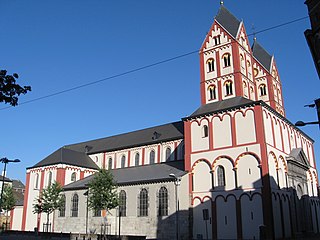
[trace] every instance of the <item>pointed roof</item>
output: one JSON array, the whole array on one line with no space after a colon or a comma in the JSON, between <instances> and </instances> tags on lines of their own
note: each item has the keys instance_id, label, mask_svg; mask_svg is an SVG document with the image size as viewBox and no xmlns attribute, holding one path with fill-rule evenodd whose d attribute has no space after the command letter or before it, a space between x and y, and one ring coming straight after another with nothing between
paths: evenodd
<instances>
[{"instance_id":1,"label":"pointed roof","mask_svg":"<svg viewBox=\"0 0 320 240\"><path fill-rule=\"evenodd\" d=\"M133 167L114 169L110 170L117 185L129 185L138 184L159 182L166 181L173 181L174 179L168 175L173 174L178 177L182 177L184 175L188 173L184 171L184 161L183 160L179 161L176 161L160 163L153 164ZM65 190L86 189L89 182L94 178L94 174L75 182L69 184L63 187L64 191Z\"/></svg>"},{"instance_id":2,"label":"pointed roof","mask_svg":"<svg viewBox=\"0 0 320 240\"><path fill-rule=\"evenodd\" d=\"M235 38L236 38L241 21L240 21L231 13L222 5L221 6L216 17L215 18L216 21L226 30Z\"/></svg>"},{"instance_id":3,"label":"pointed roof","mask_svg":"<svg viewBox=\"0 0 320 240\"><path fill-rule=\"evenodd\" d=\"M79 152L63 147L62 147L33 166L27 169L39 167L44 166L59 164L66 164L81 167L93 169L99 169L97 165L92 161L92 159L83 152Z\"/></svg>"},{"instance_id":4,"label":"pointed roof","mask_svg":"<svg viewBox=\"0 0 320 240\"><path fill-rule=\"evenodd\" d=\"M252 49L253 55L263 66L264 67L270 72L271 68L272 60L273 57L255 40L252 46Z\"/></svg>"}]
</instances>

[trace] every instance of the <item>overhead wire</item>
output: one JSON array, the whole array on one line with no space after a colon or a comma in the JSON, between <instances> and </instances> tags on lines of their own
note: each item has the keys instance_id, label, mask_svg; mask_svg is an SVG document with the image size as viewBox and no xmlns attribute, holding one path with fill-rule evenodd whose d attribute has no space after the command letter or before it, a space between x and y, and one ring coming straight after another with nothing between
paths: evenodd
<instances>
[{"instance_id":1,"label":"overhead wire","mask_svg":"<svg viewBox=\"0 0 320 240\"><path fill-rule=\"evenodd\" d=\"M73 87L63 90L46 95L19 103L16 107L22 105L34 102L55 96L72 91L92 85L116 78L136 72L162 64L182 58L199 52L199 50L196 50L186 53L173 57L163 60L150 64L130 70L117 74L104 78ZM309 17L310 16L306 16L300 18L277 25L249 34L247 35L250 36L255 36L255 35L281 27L300 21L305 19ZM0 108L0 110L4 110L12 107L11 105L6 107Z\"/></svg>"}]
</instances>

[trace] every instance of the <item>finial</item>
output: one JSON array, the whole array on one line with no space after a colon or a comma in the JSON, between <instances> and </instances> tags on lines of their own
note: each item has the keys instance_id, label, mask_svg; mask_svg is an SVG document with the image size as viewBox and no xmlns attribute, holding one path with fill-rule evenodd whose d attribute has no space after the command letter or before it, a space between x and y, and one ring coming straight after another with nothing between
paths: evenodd
<instances>
[{"instance_id":1,"label":"finial","mask_svg":"<svg viewBox=\"0 0 320 240\"><path fill-rule=\"evenodd\" d=\"M220 3L220 5L223 5L224 4L223 0L221 0Z\"/></svg>"},{"instance_id":2,"label":"finial","mask_svg":"<svg viewBox=\"0 0 320 240\"><path fill-rule=\"evenodd\" d=\"M252 24L253 38L254 42L255 41L257 40L256 36L256 33L254 24Z\"/></svg>"}]
</instances>

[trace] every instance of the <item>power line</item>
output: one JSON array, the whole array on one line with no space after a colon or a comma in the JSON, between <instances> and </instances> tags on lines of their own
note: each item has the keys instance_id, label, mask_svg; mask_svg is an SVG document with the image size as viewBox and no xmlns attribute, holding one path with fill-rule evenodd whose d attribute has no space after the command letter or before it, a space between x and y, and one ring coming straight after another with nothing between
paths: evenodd
<instances>
[{"instance_id":1,"label":"power line","mask_svg":"<svg viewBox=\"0 0 320 240\"><path fill-rule=\"evenodd\" d=\"M150 64L124 72L101 79L77 86L63 90L50 94L40 97L23 102L19 103L19 105L22 105L34 102L48 98L55 96L72 91L92 85L106 81L112 79L126 75L143 70L165 63L179 59L199 52L199 50L195 50L187 53L170 58ZM309 17L307 16L300 18L284 23L277 25L249 34L247 35L250 36L255 35L261 33L281 27L282 27L305 19ZM6 106L8 107L0 108L0 110L3 110L11 108L13 106Z\"/></svg>"}]
</instances>

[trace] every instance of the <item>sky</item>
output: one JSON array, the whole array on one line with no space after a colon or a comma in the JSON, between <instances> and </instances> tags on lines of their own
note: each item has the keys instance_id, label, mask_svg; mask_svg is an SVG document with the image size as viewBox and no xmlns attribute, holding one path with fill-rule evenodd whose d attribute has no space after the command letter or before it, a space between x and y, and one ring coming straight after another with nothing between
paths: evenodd
<instances>
[{"instance_id":1,"label":"sky","mask_svg":"<svg viewBox=\"0 0 320 240\"><path fill-rule=\"evenodd\" d=\"M113 78L72 91L35 101L33 100L75 87L110 77L168 59L199 50L219 8L220 4L218 0L185 1L179 0L135 0L106 0L68 0L43 1L1 0L0 5L0 69L6 69L9 74L18 73L20 77L18 83L32 86L32 92L20 97L19 106L10 108L0 102L1 135L0 146L0 157L6 157L10 159L20 159L21 163L10 163L7 168L7 176L25 182L26 168L32 166L64 145L110 136L176 121L190 114L200 106L200 88L199 57L197 53L125 75ZM305 29L310 28L309 18L297 22L257 34L257 40L270 54L274 54L282 83L286 116L293 123L299 120L308 121L316 121L317 117L315 109L305 108L304 104L311 104L319 95L320 84L304 34ZM239 19L243 20L248 34L276 26L308 15L304 1L292 0L251 1L247 0L230 1L226 0L223 5ZM320 141L319 126L311 125L302 128L315 142L315 152L320 167ZM253 44L253 36L248 38Z\"/></svg>"}]
</instances>

